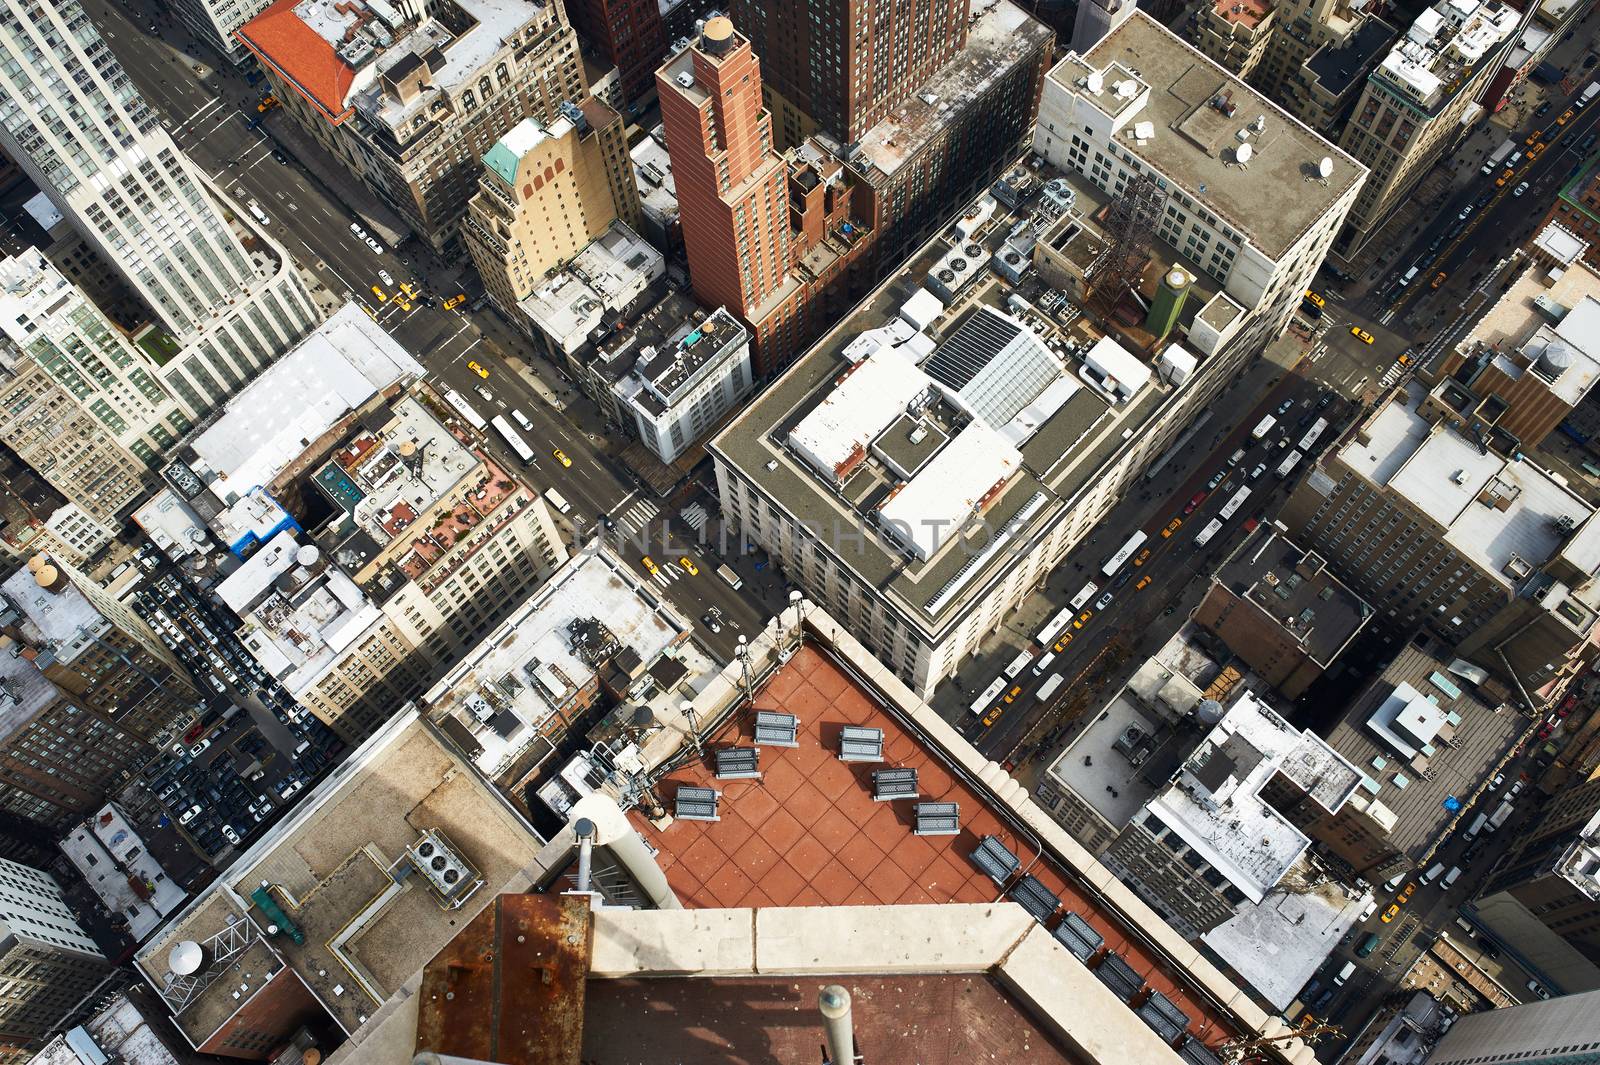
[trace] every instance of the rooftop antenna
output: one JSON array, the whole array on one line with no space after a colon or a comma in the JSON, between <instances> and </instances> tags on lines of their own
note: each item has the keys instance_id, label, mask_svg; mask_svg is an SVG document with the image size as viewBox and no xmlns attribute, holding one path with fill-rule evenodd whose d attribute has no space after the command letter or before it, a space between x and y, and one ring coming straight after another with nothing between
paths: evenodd
<instances>
[{"instance_id":1,"label":"rooftop antenna","mask_svg":"<svg viewBox=\"0 0 1600 1065\"><path fill-rule=\"evenodd\" d=\"M746 701L753 704L753 689L750 668L750 652L747 637L742 634L737 638L736 655L740 663L741 683Z\"/></svg>"},{"instance_id":2,"label":"rooftop antenna","mask_svg":"<svg viewBox=\"0 0 1600 1065\"><path fill-rule=\"evenodd\" d=\"M1140 173L1128 182L1123 193L1111 203L1105 227L1108 243L1086 272L1091 286L1091 298L1107 319L1127 289L1135 284L1148 257L1148 243L1159 222L1162 194L1149 173Z\"/></svg>"}]
</instances>

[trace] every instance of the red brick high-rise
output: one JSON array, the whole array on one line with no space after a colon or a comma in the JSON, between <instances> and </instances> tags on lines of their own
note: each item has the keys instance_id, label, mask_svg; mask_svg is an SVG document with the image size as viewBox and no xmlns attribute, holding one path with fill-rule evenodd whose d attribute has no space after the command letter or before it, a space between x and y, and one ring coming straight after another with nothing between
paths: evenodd
<instances>
[{"instance_id":1,"label":"red brick high-rise","mask_svg":"<svg viewBox=\"0 0 1600 1065\"><path fill-rule=\"evenodd\" d=\"M769 107L778 113L780 144L793 145L820 128L843 143L851 143L901 105L903 101L966 44L970 0L735 0L734 13L767 70Z\"/></svg>"},{"instance_id":2,"label":"red brick high-rise","mask_svg":"<svg viewBox=\"0 0 1600 1065\"><path fill-rule=\"evenodd\" d=\"M772 117L762 104L760 65L750 45L725 16L708 20L700 37L656 72L661 111L676 184L684 242L695 296L709 308L726 307L751 328L757 373L766 376L789 362L814 333L831 303L843 297L845 271L866 245L868 230L850 217L850 184L837 163L786 159L773 148Z\"/></svg>"},{"instance_id":3,"label":"red brick high-rise","mask_svg":"<svg viewBox=\"0 0 1600 1065\"><path fill-rule=\"evenodd\" d=\"M666 34L658 0L570 0L565 6L569 19L580 34L618 68L625 97L632 102L647 92L652 83L652 75L666 50Z\"/></svg>"}]
</instances>

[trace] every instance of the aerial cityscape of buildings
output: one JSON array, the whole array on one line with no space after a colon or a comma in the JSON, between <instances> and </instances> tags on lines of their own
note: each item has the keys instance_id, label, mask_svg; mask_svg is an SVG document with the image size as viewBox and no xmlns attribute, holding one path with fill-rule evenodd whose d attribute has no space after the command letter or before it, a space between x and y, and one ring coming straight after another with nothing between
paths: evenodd
<instances>
[{"instance_id":1,"label":"aerial cityscape of buildings","mask_svg":"<svg viewBox=\"0 0 1600 1065\"><path fill-rule=\"evenodd\" d=\"M728 0L0 0L0 1064L100 1065L705 1062L1003 1061L1084 1065L1564 1065L1600 1061L1600 353L1600 19L1591 0Z\"/></svg>"}]
</instances>

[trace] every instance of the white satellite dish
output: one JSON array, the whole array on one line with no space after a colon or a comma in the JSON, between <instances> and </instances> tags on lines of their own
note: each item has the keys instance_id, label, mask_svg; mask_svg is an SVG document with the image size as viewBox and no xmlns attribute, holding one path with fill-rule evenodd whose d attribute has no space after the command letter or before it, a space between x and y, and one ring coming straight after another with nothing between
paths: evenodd
<instances>
[{"instance_id":1,"label":"white satellite dish","mask_svg":"<svg viewBox=\"0 0 1600 1065\"><path fill-rule=\"evenodd\" d=\"M175 975L191 975L199 970L204 960L204 950L198 942L191 940L185 940L176 944L169 953L169 967Z\"/></svg>"},{"instance_id":2,"label":"white satellite dish","mask_svg":"<svg viewBox=\"0 0 1600 1065\"><path fill-rule=\"evenodd\" d=\"M1333 158L1324 156L1319 163L1318 171L1321 178L1326 179L1332 176L1333 168Z\"/></svg>"},{"instance_id":3,"label":"white satellite dish","mask_svg":"<svg viewBox=\"0 0 1600 1065\"><path fill-rule=\"evenodd\" d=\"M300 565L309 567L315 565L320 557L320 551L316 546L308 544L298 547L296 554L296 560Z\"/></svg>"},{"instance_id":4,"label":"white satellite dish","mask_svg":"<svg viewBox=\"0 0 1600 1065\"><path fill-rule=\"evenodd\" d=\"M1103 90L1104 85L1103 74L1097 71L1089 74L1086 79L1086 88L1092 94L1100 94Z\"/></svg>"},{"instance_id":5,"label":"white satellite dish","mask_svg":"<svg viewBox=\"0 0 1600 1065\"><path fill-rule=\"evenodd\" d=\"M1249 143L1241 143L1235 150L1236 161L1241 164L1247 164L1253 154L1253 146Z\"/></svg>"}]
</instances>

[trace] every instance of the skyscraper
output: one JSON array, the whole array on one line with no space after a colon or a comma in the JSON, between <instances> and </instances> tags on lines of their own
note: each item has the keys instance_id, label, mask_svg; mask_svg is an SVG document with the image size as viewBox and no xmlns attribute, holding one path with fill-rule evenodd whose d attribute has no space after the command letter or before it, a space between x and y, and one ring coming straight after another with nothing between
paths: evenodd
<instances>
[{"instance_id":1,"label":"skyscraper","mask_svg":"<svg viewBox=\"0 0 1600 1065\"><path fill-rule=\"evenodd\" d=\"M43 870L0 858L0 1062L24 1062L62 1020L111 970L105 956L78 924L57 883Z\"/></svg>"},{"instance_id":2,"label":"skyscraper","mask_svg":"<svg viewBox=\"0 0 1600 1065\"><path fill-rule=\"evenodd\" d=\"M707 308L725 307L750 327L758 375L769 373L790 361L819 326L815 309L842 296L850 267L868 245L869 230L853 215L853 180L813 141L780 156L774 148L771 113L763 106L761 67L749 40L737 33L728 17L709 19L700 37L656 72L663 122L677 190L684 241L695 295Z\"/></svg>"},{"instance_id":3,"label":"skyscraper","mask_svg":"<svg viewBox=\"0 0 1600 1065\"><path fill-rule=\"evenodd\" d=\"M734 14L766 70L768 107L780 117L781 142L789 147L820 128L844 143L853 142L895 108L966 44L969 0L813 0L809 4L770 0L736 0Z\"/></svg>"},{"instance_id":4,"label":"skyscraper","mask_svg":"<svg viewBox=\"0 0 1600 1065\"><path fill-rule=\"evenodd\" d=\"M303 335L316 320L316 312L282 249L257 232L266 252L253 263L206 182L175 146L96 30L78 0L0 1L0 144L128 282L170 335L138 335L169 358L162 375L192 410L209 411Z\"/></svg>"}]
</instances>

